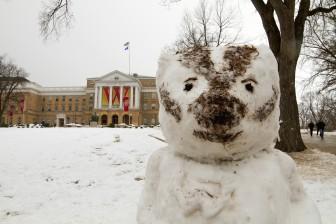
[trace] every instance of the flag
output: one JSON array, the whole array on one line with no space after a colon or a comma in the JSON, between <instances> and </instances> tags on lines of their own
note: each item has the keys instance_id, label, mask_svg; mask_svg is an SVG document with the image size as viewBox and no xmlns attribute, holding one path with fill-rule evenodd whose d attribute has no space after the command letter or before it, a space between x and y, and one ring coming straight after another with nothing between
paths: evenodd
<instances>
[{"instance_id":1,"label":"flag","mask_svg":"<svg viewBox=\"0 0 336 224\"><path fill-rule=\"evenodd\" d=\"M128 50L129 48L130 42L129 41L125 43L124 46L125 47L124 50Z\"/></svg>"}]
</instances>

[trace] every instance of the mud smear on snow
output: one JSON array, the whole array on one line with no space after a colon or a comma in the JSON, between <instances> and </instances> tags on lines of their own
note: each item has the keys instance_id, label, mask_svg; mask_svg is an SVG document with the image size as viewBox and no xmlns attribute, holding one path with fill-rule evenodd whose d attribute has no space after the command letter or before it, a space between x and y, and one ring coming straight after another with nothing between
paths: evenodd
<instances>
[{"instance_id":1,"label":"mud smear on snow","mask_svg":"<svg viewBox=\"0 0 336 224\"><path fill-rule=\"evenodd\" d=\"M242 132L232 133L228 133L232 128L239 125L241 119L244 118L247 112L247 106L239 99L229 94L229 91L232 85L237 80L228 73L227 73L225 68L222 72L214 72L213 63L210 58L210 51L206 48L201 49L197 48L198 49L187 51L183 56L182 64L189 66L194 65L199 74L205 75L205 77L209 82L209 89L207 92L203 92L195 101L188 106L188 112L193 114L198 124L207 130L194 130L193 135L201 139L213 142L223 143L224 144L232 141ZM231 57L227 56L228 61ZM232 51L230 51L229 55L231 55ZM236 67L232 67L234 70Z\"/></svg>"},{"instance_id":2,"label":"mud smear on snow","mask_svg":"<svg viewBox=\"0 0 336 224\"><path fill-rule=\"evenodd\" d=\"M198 47L188 48L176 53L181 55L181 56L179 60L183 66L184 66L193 70L196 74L200 74L205 76L207 78L210 73L214 72L214 64L211 59L211 52L209 48L208 47L204 47L196 46Z\"/></svg>"},{"instance_id":3,"label":"mud smear on snow","mask_svg":"<svg viewBox=\"0 0 336 224\"><path fill-rule=\"evenodd\" d=\"M276 103L277 102L279 93L278 90L276 90L274 86L272 86L273 94L271 98L263 105L257 109L253 117L253 119L258 120L261 122L263 121L274 111Z\"/></svg>"},{"instance_id":4,"label":"mud smear on snow","mask_svg":"<svg viewBox=\"0 0 336 224\"><path fill-rule=\"evenodd\" d=\"M213 142L217 142L224 143L234 141L235 138L239 136L242 132L241 130L240 132L233 134L220 134L212 133L205 131L198 131L194 130L193 135L201 139Z\"/></svg>"},{"instance_id":5,"label":"mud smear on snow","mask_svg":"<svg viewBox=\"0 0 336 224\"><path fill-rule=\"evenodd\" d=\"M251 64L251 60L256 58L259 54L256 48L252 46L245 45L243 46L230 46L225 52L223 58L227 63L227 66L224 66L223 71L232 71L235 77L244 75L246 73L247 67Z\"/></svg>"},{"instance_id":6,"label":"mud smear on snow","mask_svg":"<svg viewBox=\"0 0 336 224\"><path fill-rule=\"evenodd\" d=\"M162 105L164 106L166 112L170 113L175 119L178 122L180 122L181 118L181 109L179 105L178 106L178 102L170 98L170 93L165 89L163 85L159 88L159 91Z\"/></svg>"}]
</instances>

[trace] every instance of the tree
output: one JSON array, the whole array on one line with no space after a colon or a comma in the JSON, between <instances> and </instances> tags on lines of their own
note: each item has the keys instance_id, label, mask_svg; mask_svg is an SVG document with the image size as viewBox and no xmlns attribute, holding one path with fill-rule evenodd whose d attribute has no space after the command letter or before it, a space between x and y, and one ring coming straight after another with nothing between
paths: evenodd
<instances>
[{"instance_id":1,"label":"tree","mask_svg":"<svg viewBox=\"0 0 336 224\"><path fill-rule=\"evenodd\" d=\"M307 60L313 61L314 73L309 80L311 84L312 83L317 80L321 80L322 84L320 91L331 91L336 92L336 13L335 12L327 14L323 19L317 18L313 18L308 24L308 28L306 32L306 37L305 46L307 49L304 54Z\"/></svg>"},{"instance_id":2,"label":"tree","mask_svg":"<svg viewBox=\"0 0 336 224\"><path fill-rule=\"evenodd\" d=\"M44 5L43 9L40 14L39 18L40 24L40 31L42 36L46 39L51 35L55 34L57 37L63 28L70 27L73 16L71 11L70 8L71 4L71 0L49 0L49 3Z\"/></svg>"},{"instance_id":3,"label":"tree","mask_svg":"<svg viewBox=\"0 0 336 224\"><path fill-rule=\"evenodd\" d=\"M295 73L302 46L306 21L313 16L320 16L322 17L336 9L336 2L320 0L313 1L307 0L301 0L297 1L291 0L268 0L266 3L262 0L251 0L261 18L263 26L267 36L269 45L278 62L278 68L280 79L281 96L280 101L280 118L282 121L279 133L280 140L277 144L277 148L288 152L305 150L305 146L302 140L300 132L299 118L295 87Z\"/></svg>"},{"instance_id":4,"label":"tree","mask_svg":"<svg viewBox=\"0 0 336 224\"><path fill-rule=\"evenodd\" d=\"M304 94L301 98L301 102L299 106L301 126L303 128L307 128L307 123L311 121L315 123L322 120L326 123L329 130L334 130L336 127L336 102L335 93L329 92L321 93L323 92L309 92Z\"/></svg>"},{"instance_id":5,"label":"tree","mask_svg":"<svg viewBox=\"0 0 336 224\"><path fill-rule=\"evenodd\" d=\"M182 27L182 32L179 39L176 43L178 49L195 47L202 46L217 46L229 44L235 42L238 37L239 32L233 29L236 25L234 21L234 15L233 10L225 10L225 0L217 0L214 6L212 7L207 0L201 0L199 4L194 13L186 12L183 18Z\"/></svg>"},{"instance_id":6,"label":"tree","mask_svg":"<svg viewBox=\"0 0 336 224\"><path fill-rule=\"evenodd\" d=\"M295 89L295 75L298 59L300 55L304 36L306 21L313 17L319 17L323 18L329 13L336 9L336 4L335 0L266 0L250 0L260 16L268 41L269 46L277 60L280 79L281 96L280 101L280 113L281 125L279 133L280 139L276 147L285 152L301 151L306 148L301 138L299 120L298 108ZM55 2L65 3L67 7L69 0L59 0ZM50 17L53 13L45 14ZM48 19L49 23L54 20ZM171 0L172 3L178 0ZM57 7L52 8L55 9L57 13ZM55 10L50 10L50 12L54 12ZM162 0L166 2L170 0Z\"/></svg>"},{"instance_id":7,"label":"tree","mask_svg":"<svg viewBox=\"0 0 336 224\"><path fill-rule=\"evenodd\" d=\"M2 117L5 112L7 112L10 102L16 103L17 104L20 93L17 91L18 87L19 87L25 84L25 83L29 81L26 79L27 75L27 73L21 68L10 62L6 62L4 57L0 57L0 120L1 118L0 123L2 123Z\"/></svg>"}]
</instances>

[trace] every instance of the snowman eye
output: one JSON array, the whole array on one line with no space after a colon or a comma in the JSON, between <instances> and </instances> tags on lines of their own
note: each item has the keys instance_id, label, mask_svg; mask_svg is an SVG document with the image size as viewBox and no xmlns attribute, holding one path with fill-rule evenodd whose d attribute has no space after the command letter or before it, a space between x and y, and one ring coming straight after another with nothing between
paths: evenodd
<instances>
[{"instance_id":1,"label":"snowman eye","mask_svg":"<svg viewBox=\"0 0 336 224\"><path fill-rule=\"evenodd\" d=\"M249 83L245 85L245 89L250 92L253 93L254 88L251 83Z\"/></svg>"},{"instance_id":2,"label":"snowman eye","mask_svg":"<svg viewBox=\"0 0 336 224\"><path fill-rule=\"evenodd\" d=\"M245 89L250 92L253 93L254 89L254 87L252 83L253 82L254 84L258 84L258 83L255 79L251 78L246 78L248 79L245 79L241 81L243 84L246 83L245 85Z\"/></svg>"},{"instance_id":3,"label":"snowman eye","mask_svg":"<svg viewBox=\"0 0 336 224\"><path fill-rule=\"evenodd\" d=\"M188 91L187 92L191 90L193 88L193 84L191 83L186 83L184 89L184 91Z\"/></svg>"},{"instance_id":4,"label":"snowman eye","mask_svg":"<svg viewBox=\"0 0 336 224\"><path fill-rule=\"evenodd\" d=\"M185 85L184 87L184 91L189 92L193 87L193 83L189 83L192 82L198 81L197 80L197 78L196 77L192 77L190 78L189 78L184 81Z\"/></svg>"}]
</instances>

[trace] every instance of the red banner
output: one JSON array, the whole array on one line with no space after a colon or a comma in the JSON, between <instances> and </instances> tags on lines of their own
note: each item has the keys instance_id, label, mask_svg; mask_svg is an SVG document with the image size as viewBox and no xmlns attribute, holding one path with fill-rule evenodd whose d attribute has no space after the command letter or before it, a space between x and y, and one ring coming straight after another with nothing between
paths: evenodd
<instances>
[{"instance_id":1,"label":"red banner","mask_svg":"<svg viewBox=\"0 0 336 224\"><path fill-rule=\"evenodd\" d=\"M124 106L123 104L124 107L123 108L126 113L129 109L129 98L128 97L124 97L123 102Z\"/></svg>"},{"instance_id":2,"label":"red banner","mask_svg":"<svg viewBox=\"0 0 336 224\"><path fill-rule=\"evenodd\" d=\"M112 94L112 105L114 108L118 108L120 105L120 87L113 87Z\"/></svg>"},{"instance_id":3,"label":"red banner","mask_svg":"<svg viewBox=\"0 0 336 224\"><path fill-rule=\"evenodd\" d=\"M109 105L109 101L110 87L103 87L102 90L102 107L108 107Z\"/></svg>"},{"instance_id":4,"label":"red banner","mask_svg":"<svg viewBox=\"0 0 336 224\"><path fill-rule=\"evenodd\" d=\"M24 98L20 99L19 104L19 105L21 113L23 113L24 109L24 103L25 101Z\"/></svg>"},{"instance_id":5,"label":"red banner","mask_svg":"<svg viewBox=\"0 0 336 224\"><path fill-rule=\"evenodd\" d=\"M14 113L15 107L14 105L10 105L8 111L8 116L12 117Z\"/></svg>"},{"instance_id":6,"label":"red banner","mask_svg":"<svg viewBox=\"0 0 336 224\"><path fill-rule=\"evenodd\" d=\"M123 86L123 110L127 112L129 109L129 94L130 88L129 86L125 86L124 88Z\"/></svg>"}]
</instances>

